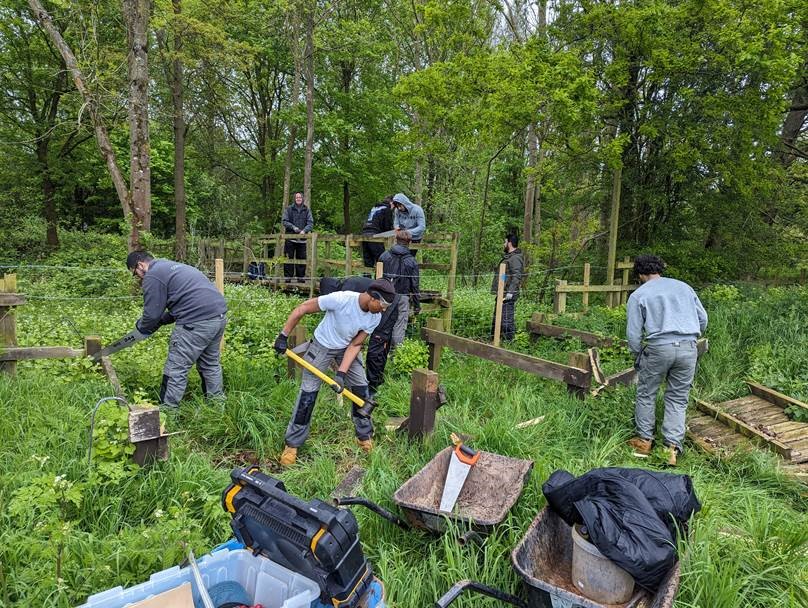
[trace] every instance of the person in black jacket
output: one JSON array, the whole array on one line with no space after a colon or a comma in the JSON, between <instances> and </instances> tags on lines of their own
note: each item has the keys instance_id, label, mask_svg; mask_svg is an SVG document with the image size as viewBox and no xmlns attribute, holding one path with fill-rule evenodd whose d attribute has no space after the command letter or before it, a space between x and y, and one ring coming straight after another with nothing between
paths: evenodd
<instances>
[{"instance_id":1,"label":"person in black jacket","mask_svg":"<svg viewBox=\"0 0 808 608\"><path fill-rule=\"evenodd\" d=\"M282 224L288 233L299 234L311 233L313 226L313 216L309 207L303 203L303 194L298 191L295 195L295 201L285 209L282 218ZM307 256L306 251L306 241L299 239L286 239L284 245L284 257L292 259L305 260ZM304 282L306 266L302 264L286 263L283 268L287 282L296 275L298 282Z\"/></svg>"},{"instance_id":2,"label":"person in black jacket","mask_svg":"<svg viewBox=\"0 0 808 608\"><path fill-rule=\"evenodd\" d=\"M371 209L361 232L362 236L371 236L389 231L393 229L393 205L392 196L387 196L384 200L377 203ZM383 243L373 243L363 242L362 246L363 262L366 267L373 268L381 255L384 251L384 247Z\"/></svg>"},{"instance_id":3,"label":"person in black jacket","mask_svg":"<svg viewBox=\"0 0 808 608\"><path fill-rule=\"evenodd\" d=\"M408 230L402 230L397 233L395 245L389 250L383 253L379 259L383 264L383 277L391 281L395 287L396 293L402 296L398 308L398 319L392 333L392 347L394 348L403 342L408 321L410 303L416 315L420 312L420 272L419 265L408 247L411 242L411 236Z\"/></svg>"},{"instance_id":4,"label":"person in black jacket","mask_svg":"<svg viewBox=\"0 0 808 608\"><path fill-rule=\"evenodd\" d=\"M383 313L379 324L369 337L366 354L366 371L370 396L373 399L384 380L384 373L391 346L393 330L399 315L398 308L400 299L406 299L397 293L392 303ZM343 279L332 277L322 278L320 282L320 295L325 295L338 291L352 291L361 293L366 291L373 280L367 277L354 276Z\"/></svg>"},{"instance_id":5,"label":"person in black jacket","mask_svg":"<svg viewBox=\"0 0 808 608\"><path fill-rule=\"evenodd\" d=\"M504 340L512 340L515 335L515 304L518 298L522 280L524 275L524 257L518 246L518 235L512 233L507 236L504 244L503 257L499 262L506 264L506 269L501 318L501 335ZM498 270L494 276L491 289L491 294L497 294L498 288ZM496 306L491 327L491 334L493 337L496 319Z\"/></svg>"}]
</instances>

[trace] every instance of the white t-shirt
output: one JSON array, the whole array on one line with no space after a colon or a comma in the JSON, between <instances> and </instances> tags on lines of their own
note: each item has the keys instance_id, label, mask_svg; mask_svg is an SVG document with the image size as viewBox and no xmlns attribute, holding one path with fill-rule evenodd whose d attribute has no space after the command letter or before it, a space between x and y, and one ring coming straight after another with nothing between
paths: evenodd
<instances>
[{"instance_id":1,"label":"white t-shirt","mask_svg":"<svg viewBox=\"0 0 808 608\"><path fill-rule=\"evenodd\" d=\"M318 325L314 332L315 339L324 346L330 349L345 349L357 334L361 331L371 334L379 324L382 315L378 313L364 312L359 305L359 293L346 291L342 291L318 297L319 308L326 313L324 318Z\"/></svg>"}]
</instances>

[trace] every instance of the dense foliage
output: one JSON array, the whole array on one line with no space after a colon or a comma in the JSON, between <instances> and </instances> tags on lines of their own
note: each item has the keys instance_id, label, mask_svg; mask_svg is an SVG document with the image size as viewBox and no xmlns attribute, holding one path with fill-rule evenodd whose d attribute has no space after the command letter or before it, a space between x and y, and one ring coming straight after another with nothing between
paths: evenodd
<instances>
[{"instance_id":1,"label":"dense foliage","mask_svg":"<svg viewBox=\"0 0 808 608\"><path fill-rule=\"evenodd\" d=\"M152 3L149 27L152 231L169 238L175 231L175 153L177 113L181 113L187 222L191 235L239 235L277 230L285 190L303 189L307 147L312 156L310 201L319 230L358 231L370 204L389 193L402 190L424 204L431 229L461 231L461 271L487 269L496 260L502 231L511 226L521 229L536 266L563 267L573 259L601 259L614 181L621 183L619 256L654 248L691 279L708 280L804 273L808 262L805 126L808 109L806 4L797 0L664 0L606 1L352 0L335 4L318 0L250 0L242 1L158 0ZM37 25L26 0L6 0L0 10L0 259L38 253L55 244L64 228L124 231L125 220L95 142L85 106L49 37ZM124 173L128 170L127 33L119 2L44 2L74 54L99 105ZM311 117L306 112L307 88L311 98Z\"/></svg>"}]
</instances>

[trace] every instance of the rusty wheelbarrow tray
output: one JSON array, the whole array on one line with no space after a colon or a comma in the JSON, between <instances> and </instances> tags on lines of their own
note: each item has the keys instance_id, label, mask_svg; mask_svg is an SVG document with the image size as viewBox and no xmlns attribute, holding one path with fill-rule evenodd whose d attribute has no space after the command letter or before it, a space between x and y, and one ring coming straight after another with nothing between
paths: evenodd
<instances>
[{"instance_id":1,"label":"rusty wheelbarrow tray","mask_svg":"<svg viewBox=\"0 0 808 608\"><path fill-rule=\"evenodd\" d=\"M481 450L479 460L469 473L452 513L441 513L439 507L453 447L447 447L441 451L416 474L405 482L393 495L393 501L402 510L407 522L364 498L348 497L334 499L338 505L363 505L400 526L423 529L439 534L446 530L447 520L467 527L475 533L486 534L503 521L520 496L533 468L533 461L517 459Z\"/></svg>"},{"instance_id":2,"label":"rusty wheelbarrow tray","mask_svg":"<svg viewBox=\"0 0 808 608\"><path fill-rule=\"evenodd\" d=\"M465 590L473 591L522 608L552 608L556 607L583 608L672 608L679 585L680 575L679 561L675 564L654 594L637 588L632 598L624 604L603 604L589 599L580 594L570 578L573 544L571 532L572 528L550 509L546 506L532 522L525 535L511 554L512 565L523 581L526 600L480 583L467 580L456 583L436 604L436 608L446 608Z\"/></svg>"}]
</instances>

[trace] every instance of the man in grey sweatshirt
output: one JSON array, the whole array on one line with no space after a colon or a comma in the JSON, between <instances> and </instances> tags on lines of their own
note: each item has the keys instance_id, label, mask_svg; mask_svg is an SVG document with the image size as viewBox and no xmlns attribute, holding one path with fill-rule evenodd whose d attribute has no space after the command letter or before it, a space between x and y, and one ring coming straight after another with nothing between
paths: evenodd
<instances>
[{"instance_id":1,"label":"man in grey sweatshirt","mask_svg":"<svg viewBox=\"0 0 808 608\"><path fill-rule=\"evenodd\" d=\"M708 320L706 312L694 290L684 282L661 276L666 266L661 259L652 255L642 255L635 258L634 271L642 284L627 300L627 341L638 371L638 384L635 408L636 436L628 443L640 454L650 454L655 430L655 397L662 382L666 381L662 435L668 454L668 463L675 466L677 454L682 452L689 392L693 381L697 360L696 340L706 329Z\"/></svg>"},{"instance_id":2,"label":"man in grey sweatshirt","mask_svg":"<svg viewBox=\"0 0 808 608\"><path fill-rule=\"evenodd\" d=\"M177 408L185 392L190 369L195 363L202 381L203 391L208 398L223 395L223 383L220 359L220 344L225 329L227 308L224 298L207 277L194 267L164 259L154 259L147 251L135 251L127 256L127 266L133 275L141 279L144 296L143 314L136 324L136 328L143 334L150 335L164 325L176 323L170 338L168 355L164 368L159 402L169 407Z\"/></svg>"}]
</instances>

